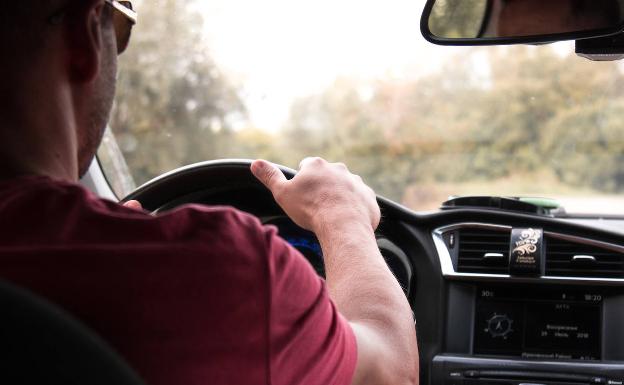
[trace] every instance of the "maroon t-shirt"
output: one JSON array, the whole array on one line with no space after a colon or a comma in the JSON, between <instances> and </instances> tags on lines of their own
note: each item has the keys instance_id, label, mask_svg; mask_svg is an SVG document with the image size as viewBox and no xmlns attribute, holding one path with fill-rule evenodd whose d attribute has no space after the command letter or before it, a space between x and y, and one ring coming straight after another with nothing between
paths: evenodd
<instances>
[{"instance_id":1,"label":"maroon t-shirt","mask_svg":"<svg viewBox=\"0 0 624 385\"><path fill-rule=\"evenodd\" d=\"M230 208L189 206L156 217L98 199L80 186L38 177L26 177L0 183L0 278L26 288L57 304L81 320L108 341L150 385L261 384L350 384L355 369L357 354L355 337L349 325L330 300L325 284L301 255L278 236L275 228L262 226L256 218Z\"/></svg>"}]
</instances>

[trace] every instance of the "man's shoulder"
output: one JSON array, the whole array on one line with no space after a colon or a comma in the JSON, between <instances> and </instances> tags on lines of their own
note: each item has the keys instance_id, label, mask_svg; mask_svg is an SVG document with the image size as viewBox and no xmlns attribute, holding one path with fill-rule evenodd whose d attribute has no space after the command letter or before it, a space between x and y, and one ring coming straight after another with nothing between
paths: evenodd
<instances>
[{"instance_id":1,"label":"man's shoulder","mask_svg":"<svg viewBox=\"0 0 624 385\"><path fill-rule=\"evenodd\" d=\"M170 245L186 243L201 245L230 244L233 249L238 245L250 243L257 247L264 241L266 230L257 218L231 207L214 207L195 205L187 205L162 214L156 215L124 207L116 203L98 198L79 185L42 178L22 178L9 184L0 184L0 229L11 236L13 242L37 241L61 244L65 243L80 244L114 242L119 245L144 243Z\"/></svg>"}]
</instances>

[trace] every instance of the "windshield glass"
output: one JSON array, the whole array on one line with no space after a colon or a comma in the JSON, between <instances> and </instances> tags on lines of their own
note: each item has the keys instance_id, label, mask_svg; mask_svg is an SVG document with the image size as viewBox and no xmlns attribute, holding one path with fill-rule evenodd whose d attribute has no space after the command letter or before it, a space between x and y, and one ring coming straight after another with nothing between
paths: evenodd
<instances>
[{"instance_id":1,"label":"windshield glass","mask_svg":"<svg viewBox=\"0 0 624 385\"><path fill-rule=\"evenodd\" d=\"M479 195L551 197L560 201L570 213L624 214L624 136L624 72L621 62L596 63L577 57L571 42L545 46L485 47L437 47L425 42L419 31L419 17L425 1L401 0L319 0L315 1L283 0L153 0L134 2L140 18L127 52L120 57L117 100L99 157L116 192L123 197L137 185L177 167L206 160L226 158L263 158L294 168L304 156L320 156L345 163L381 195L417 210L435 209L451 195Z\"/></svg>"}]
</instances>

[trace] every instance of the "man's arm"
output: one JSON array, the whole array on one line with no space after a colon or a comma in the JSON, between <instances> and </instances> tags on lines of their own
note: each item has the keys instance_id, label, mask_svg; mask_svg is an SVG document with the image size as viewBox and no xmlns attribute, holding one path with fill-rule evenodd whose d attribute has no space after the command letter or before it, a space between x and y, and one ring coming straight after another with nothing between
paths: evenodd
<instances>
[{"instance_id":1,"label":"man's arm","mask_svg":"<svg viewBox=\"0 0 624 385\"><path fill-rule=\"evenodd\" d=\"M355 334L358 347L358 361L353 384L418 384L418 355L415 332L411 310L402 290L383 259L376 244L374 231L379 224L380 214L374 192L342 164L330 164L319 158L308 158L302 162L298 175L289 182L277 167L265 161L256 161L252 166L252 171L272 192L276 200L293 220L300 226L314 232L320 241L324 254L329 292L338 309L348 320Z\"/></svg>"}]
</instances>

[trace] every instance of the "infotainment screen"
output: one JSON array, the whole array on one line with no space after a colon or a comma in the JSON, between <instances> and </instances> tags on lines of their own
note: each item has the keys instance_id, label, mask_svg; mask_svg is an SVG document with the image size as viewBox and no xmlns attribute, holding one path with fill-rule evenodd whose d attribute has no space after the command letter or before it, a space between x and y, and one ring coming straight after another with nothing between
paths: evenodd
<instances>
[{"instance_id":1,"label":"infotainment screen","mask_svg":"<svg viewBox=\"0 0 624 385\"><path fill-rule=\"evenodd\" d=\"M495 288L481 288L477 297L475 321L474 354L520 356L528 358L595 360L601 359L601 341L602 295L594 292L582 292L539 290L530 291Z\"/></svg>"}]
</instances>

